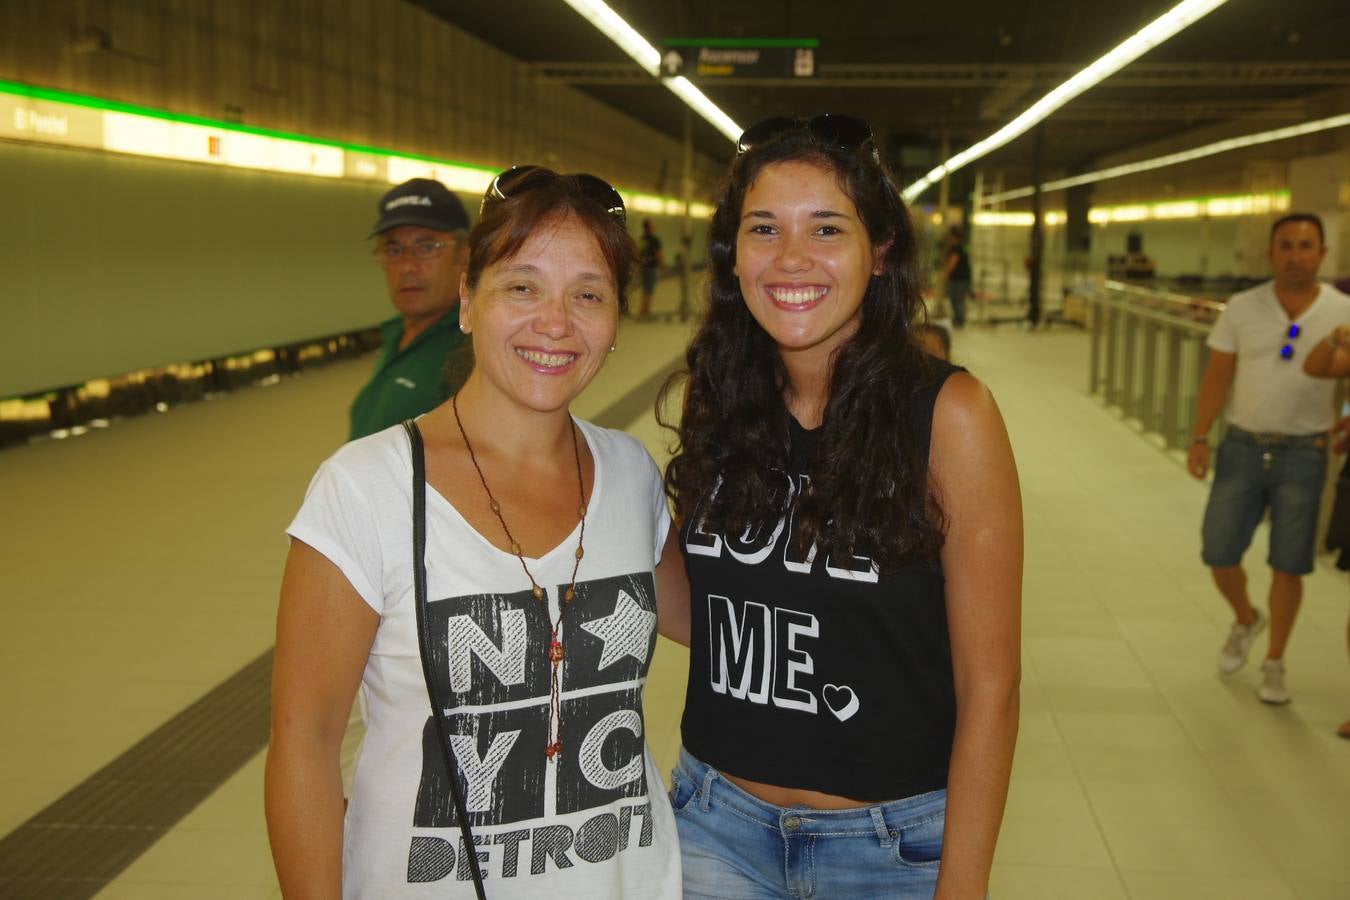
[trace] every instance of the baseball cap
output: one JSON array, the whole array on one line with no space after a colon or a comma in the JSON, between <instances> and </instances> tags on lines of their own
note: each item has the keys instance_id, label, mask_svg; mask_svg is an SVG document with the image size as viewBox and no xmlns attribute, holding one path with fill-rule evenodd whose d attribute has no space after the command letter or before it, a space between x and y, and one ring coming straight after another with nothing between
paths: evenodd
<instances>
[{"instance_id":1,"label":"baseball cap","mask_svg":"<svg viewBox=\"0 0 1350 900\"><path fill-rule=\"evenodd\" d=\"M380 200L378 205L379 217L371 233L371 237L395 227L410 225L441 231L467 230L470 226L467 212L458 198L441 183L432 179L414 178L391 189Z\"/></svg>"}]
</instances>

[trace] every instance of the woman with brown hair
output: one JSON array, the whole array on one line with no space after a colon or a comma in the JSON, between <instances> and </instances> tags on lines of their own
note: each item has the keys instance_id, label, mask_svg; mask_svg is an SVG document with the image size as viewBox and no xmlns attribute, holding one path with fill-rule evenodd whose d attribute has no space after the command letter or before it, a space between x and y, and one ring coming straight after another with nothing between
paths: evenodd
<instances>
[{"instance_id":1,"label":"woman with brown hair","mask_svg":"<svg viewBox=\"0 0 1350 900\"><path fill-rule=\"evenodd\" d=\"M690 671L673 792L688 898L837 897L984 898L1008 785L1018 720L1022 524L1017 474L1001 417L987 389L971 375L921 351L913 327L922 310L913 224L862 119L827 115L807 120L772 118L745 130L710 224L710 308L690 348L678 450L665 476L678 513L690 587Z\"/></svg>"},{"instance_id":2,"label":"woman with brown hair","mask_svg":"<svg viewBox=\"0 0 1350 900\"><path fill-rule=\"evenodd\" d=\"M416 898L482 896L484 876L492 898L680 896L680 872L672 814L643 737L642 688L657 635L656 579L679 567L659 472L635 439L573 418L568 409L611 353L636 253L617 192L598 178L519 166L494 178L469 239L469 261L461 283L460 326L473 343L473 370L459 393L418 420L351 442L322 464L289 531L292 543L282 588L273 689L273 735L267 763L266 806L276 868L285 897ZM338 749L357 688L367 729L344 813Z\"/></svg>"}]
</instances>

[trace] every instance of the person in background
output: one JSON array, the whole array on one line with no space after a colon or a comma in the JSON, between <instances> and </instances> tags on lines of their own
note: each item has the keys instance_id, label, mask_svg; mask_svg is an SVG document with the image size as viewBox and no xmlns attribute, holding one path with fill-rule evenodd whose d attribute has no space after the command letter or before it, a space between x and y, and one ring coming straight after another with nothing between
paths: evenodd
<instances>
[{"instance_id":1,"label":"person in background","mask_svg":"<svg viewBox=\"0 0 1350 900\"><path fill-rule=\"evenodd\" d=\"M937 359L950 362L951 358L951 336L949 331L941 325L926 323L918 327L918 339L920 347L927 353Z\"/></svg>"},{"instance_id":2,"label":"person in background","mask_svg":"<svg viewBox=\"0 0 1350 900\"><path fill-rule=\"evenodd\" d=\"M1289 703L1284 656L1302 597L1302 577L1313 570L1318 513L1326 475L1328 432L1333 423L1333 383L1309 377L1303 367L1318 338L1350 320L1350 299L1316 278L1326 252L1321 221L1313 214L1291 213L1272 224L1268 254L1274 279L1232 297L1212 328L1207 343L1211 352L1198 393L1188 469L1195 478L1204 480L1210 466L1209 432L1232 388L1227 431L1216 452L1214 478L1202 524L1202 558L1236 617L1217 660L1221 674L1233 674L1244 666L1256 636L1269 625L1269 647L1262 667L1258 698L1269 705ZM1268 616L1252 605L1241 561L1268 508L1271 520L1268 561L1271 571Z\"/></svg>"},{"instance_id":3,"label":"person in background","mask_svg":"<svg viewBox=\"0 0 1350 900\"><path fill-rule=\"evenodd\" d=\"M660 269L664 264L661 240L655 235L653 223L650 219L644 219L642 227L642 235L639 242L639 264L641 288L641 294L639 310L639 320L649 319L655 289Z\"/></svg>"},{"instance_id":4,"label":"person in background","mask_svg":"<svg viewBox=\"0 0 1350 900\"><path fill-rule=\"evenodd\" d=\"M960 227L954 226L948 231L946 251L941 270L946 295L951 304L953 324L956 329L963 329L966 319L967 302L972 290L972 272L968 253L964 244L964 236Z\"/></svg>"},{"instance_id":5,"label":"person in background","mask_svg":"<svg viewBox=\"0 0 1350 900\"><path fill-rule=\"evenodd\" d=\"M266 786L267 829L285 897L427 900L475 895L452 787L456 784L492 900L567 898L680 900L680 857L668 796L644 739L643 689L668 599L685 610L683 570L659 471L644 447L629 435L572 418L569 407L610 356L636 255L619 193L595 176L516 166L493 179L472 234L455 323L472 337L474 367L460 391L404 429L392 428L346 444L321 465L294 520L279 606ZM358 688L367 726L345 811L339 757L348 715ZM415 589L413 459L425 458L425 604ZM417 433L426 452L409 451Z\"/></svg>"},{"instance_id":6,"label":"person in background","mask_svg":"<svg viewBox=\"0 0 1350 900\"><path fill-rule=\"evenodd\" d=\"M1312 377L1334 379L1350 376L1350 325L1340 325L1328 333L1314 348L1305 361L1304 372ZM1334 451L1344 454L1350 447L1350 418L1345 418L1336 423L1333 430L1341 437ZM1346 504L1338 498L1333 514L1332 530L1344 533L1350 532L1350 522L1335 521L1336 517L1350 517L1350 504ZM1341 547L1336 564L1341 571L1350 571L1350 547ZM1338 727L1336 734L1343 738L1350 739L1350 718ZM1342 484L1350 477L1350 457L1348 457L1340 477ZM1350 650L1350 620L1348 620L1346 637L1348 650Z\"/></svg>"},{"instance_id":7,"label":"person in background","mask_svg":"<svg viewBox=\"0 0 1350 900\"><path fill-rule=\"evenodd\" d=\"M436 407L451 395L467 373L467 362L453 384L447 378L456 379L455 367L446 364L467 342L458 329L459 280L467 257L468 215L458 198L438 181L416 177L389 190L378 203L379 217L372 231L374 258L383 266L387 290L398 315L381 324L382 346L371 380L360 390L350 408L349 440L375 433Z\"/></svg>"},{"instance_id":8,"label":"person in background","mask_svg":"<svg viewBox=\"0 0 1350 900\"><path fill-rule=\"evenodd\" d=\"M1019 711L1022 520L1017 473L1002 418L986 387L969 374L922 352L911 325L923 311L913 221L877 154L867 122L850 116L821 115L810 120L768 119L744 131L709 227L710 305L686 356L685 401L667 481L680 525L688 579L690 657L681 751L671 786L684 857L685 897L985 898L1009 782Z\"/></svg>"}]
</instances>

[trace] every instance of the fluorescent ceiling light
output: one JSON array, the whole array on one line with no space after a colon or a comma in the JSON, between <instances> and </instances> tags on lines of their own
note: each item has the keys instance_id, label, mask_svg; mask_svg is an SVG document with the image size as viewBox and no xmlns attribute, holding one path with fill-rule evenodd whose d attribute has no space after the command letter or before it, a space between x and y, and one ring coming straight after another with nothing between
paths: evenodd
<instances>
[{"instance_id":1,"label":"fluorescent ceiling light","mask_svg":"<svg viewBox=\"0 0 1350 900\"><path fill-rule=\"evenodd\" d=\"M1088 221L1096 225L1151 220L1186 220L1207 217L1230 217L1286 211L1289 207L1290 195L1286 190L1272 193L1172 200L1108 207L1092 207L1087 214ZM973 214L973 223L978 226L1003 226L1030 227L1034 221L1033 213L1026 211L1003 211L981 210ZM1065 224L1067 217L1064 210L1049 210L1044 213L1043 220L1045 225L1052 227Z\"/></svg>"},{"instance_id":2,"label":"fluorescent ceiling light","mask_svg":"<svg viewBox=\"0 0 1350 900\"><path fill-rule=\"evenodd\" d=\"M1228 0L1184 0L1082 70L1068 79L993 134L952 157L903 191L905 202L910 202L927 188L949 174L1001 147L1027 131L1063 105L1209 13Z\"/></svg>"},{"instance_id":3,"label":"fluorescent ceiling light","mask_svg":"<svg viewBox=\"0 0 1350 900\"><path fill-rule=\"evenodd\" d=\"M1179 152L1042 183L1041 191L1058 190L1174 165L1245 147L1277 141L1350 125L1350 112L1297 125L1226 139ZM982 203L990 204L1026 197L1034 193L1034 187L1029 186L995 194L983 199Z\"/></svg>"},{"instance_id":4,"label":"fluorescent ceiling light","mask_svg":"<svg viewBox=\"0 0 1350 900\"><path fill-rule=\"evenodd\" d=\"M683 75L675 78L662 78L663 84L680 98L697 113L733 142L737 141L744 129L716 105Z\"/></svg>"},{"instance_id":5,"label":"fluorescent ceiling light","mask_svg":"<svg viewBox=\"0 0 1350 900\"><path fill-rule=\"evenodd\" d=\"M602 0L563 0L571 7L613 41L642 68L656 78L691 108L731 141L736 141L744 130L685 77L667 78L660 77L660 52L644 38Z\"/></svg>"}]
</instances>

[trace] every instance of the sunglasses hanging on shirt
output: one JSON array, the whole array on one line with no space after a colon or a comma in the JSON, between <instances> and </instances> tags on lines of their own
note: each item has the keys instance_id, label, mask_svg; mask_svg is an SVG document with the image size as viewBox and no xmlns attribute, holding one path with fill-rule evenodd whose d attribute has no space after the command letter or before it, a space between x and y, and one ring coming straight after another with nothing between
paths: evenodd
<instances>
[{"instance_id":1,"label":"sunglasses hanging on shirt","mask_svg":"<svg viewBox=\"0 0 1350 900\"><path fill-rule=\"evenodd\" d=\"M1294 352L1294 346L1293 342L1301 333L1301 326L1297 324L1291 324L1286 333L1286 341L1281 348L1279 352L1282 359L1287 361L1293 358Z\"/></svg>"}]
</instances>

